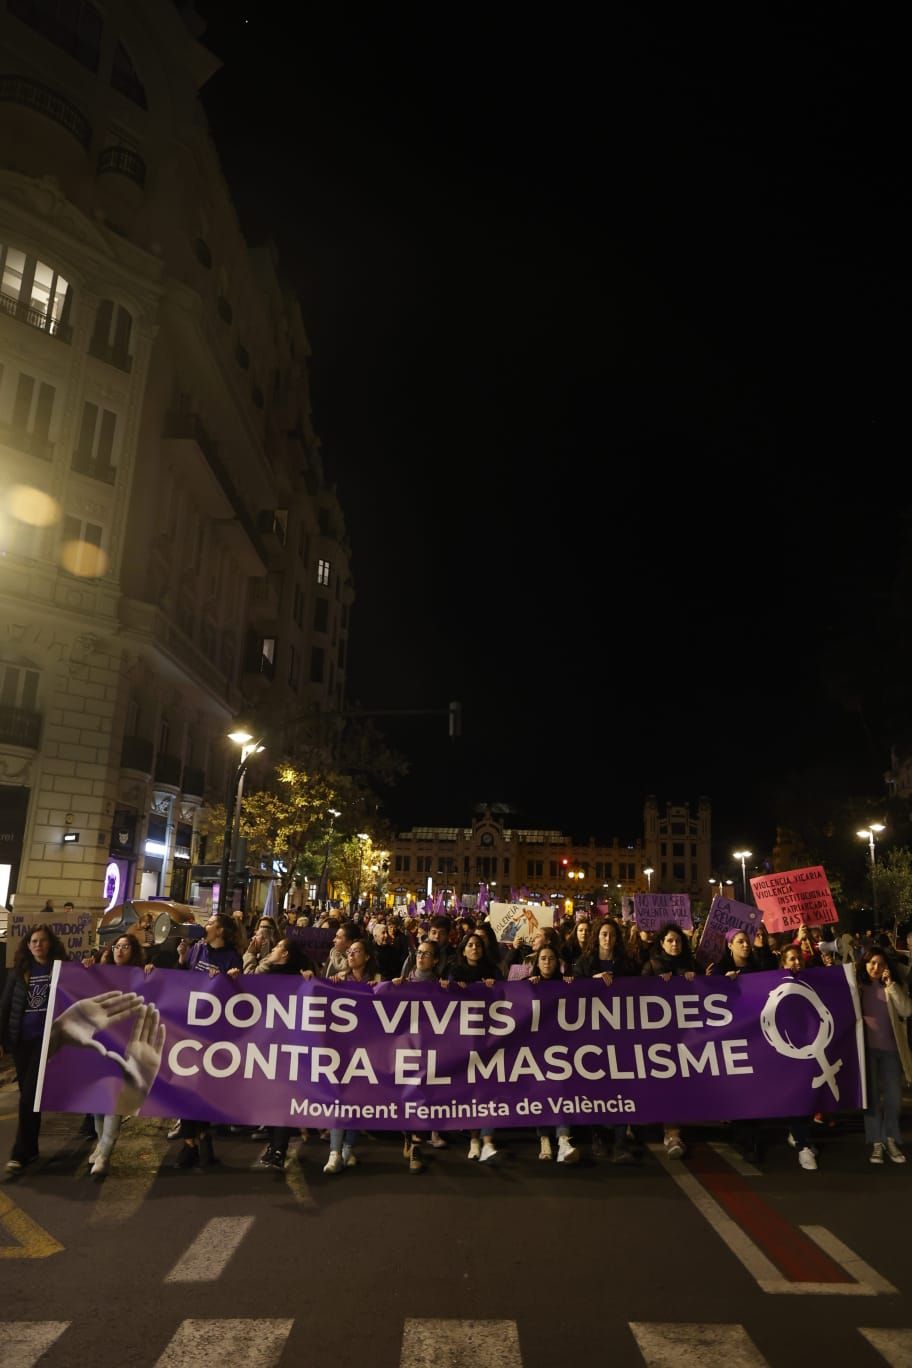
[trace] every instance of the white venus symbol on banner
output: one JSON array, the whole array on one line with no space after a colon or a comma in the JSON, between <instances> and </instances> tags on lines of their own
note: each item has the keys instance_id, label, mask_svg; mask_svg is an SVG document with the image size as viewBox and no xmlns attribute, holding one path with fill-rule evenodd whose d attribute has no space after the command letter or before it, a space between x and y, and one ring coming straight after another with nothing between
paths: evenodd
<instances>
[{"instance_id":1,"label":"white venus symbol on banner","mask_svg":"<svg viewBox=\"0 0 912 1368\"><path fill-rule=\"evenodd\" d=\"M804 983L790 981L781 984L770 992L761 1013L760 1024L765 1039L779 1053L786 1057L798 1060L816 1060L822 1072L812 1079L812 1087L816 1088L826 1083L829 1087L836 1101L840 1095L835 1076L843 1065L841 1059L831 1063L826 1056L826 1049L832 1040L835 1028L832 1014L816 992ZM817 1015L819 1024L813 1042L800 1046L793 1044L786 1032L785 1039L780 1032L776 1020L778 1008L785 999L794 996L802 997L810 1003Z\"/></svg>"}]
</instances>

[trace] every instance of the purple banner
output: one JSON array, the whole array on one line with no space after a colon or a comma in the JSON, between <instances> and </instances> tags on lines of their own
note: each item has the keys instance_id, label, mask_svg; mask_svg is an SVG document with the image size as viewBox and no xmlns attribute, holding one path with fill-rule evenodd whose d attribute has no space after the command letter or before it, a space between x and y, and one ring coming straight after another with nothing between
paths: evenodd
<instances>
[{"instance_id":1,"label":"purple banner","mask_svg":"<svg viewBox=\"0 0 912 1368\"><path fill-rule=\"evenodd\" d=\"M834 967L793 974L780 971L688 980L625 979L531 984L520 982L446 990L436 985L337 985L285 975L248 975L236 980L177 970L157 970L148 977L138 970L57 963L46 1029L38 1105L47 1110L154 1115L232 1123L308 1126L338 1120L375 1129L474 1127L484 1120L502 1126L587 1122L679 1122L802 1115L863 1107L863 1036L853 970Z\"/></svg>"},{"instance_id":2,"label":"purple banner","mask_svg":"<svg viewBox=\"0 0 912 1368\"><path fill-rule=\"evenodd\" d=\"M697 961L704 966L711 962L718 963L726 950L726 933L731 930L745 930L753 946L756 929L762 919L759 908L718 896L713 898L696 954Z\"/></svg>"},{"instance_id":3,"label":"purple banner","mask_svg":"<svg viewBox=\"0 0 912 1368\"><path fill-rule=\"evenodd\" d=\"M639 929L654 932L659 930L665 922L675 922L685 931L693 930L693 925L689 895L684 893L668 893L644 894L636 893L634 897L634 918Z\"/></svg>"}]
</instances>

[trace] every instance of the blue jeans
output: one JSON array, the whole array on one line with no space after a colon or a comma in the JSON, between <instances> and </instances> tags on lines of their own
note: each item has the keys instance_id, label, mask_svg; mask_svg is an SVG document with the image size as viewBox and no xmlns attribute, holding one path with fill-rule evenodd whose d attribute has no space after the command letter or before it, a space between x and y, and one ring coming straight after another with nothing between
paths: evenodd
<instances>
[{"instance_id":1,"label":"blue jeans","mask_svg":"<svg viewBox=\"0 0 912 1368\"><path fill-rule=\"evenodd\" d=\"M344 1131L343 1128L332 1128L330 1131L330 1152L341 1152L343 1147L349 1147L354 1145L358 1136L358 1131L349 1129Z\"/></svg>"},{"instance_id":2,"label":"blue jeans","mask_svg":"<svg viewBox=\"0 0 912 1368\"><path fill-rule=\"evenodd\" d=\"M864 1114L865 1138L868 1144L881 1143L888 1138L900 1142L901 1068L899 1056L896 1051L882 1051L868 1047L866 1051L866 1064L868 1099L868 1107Z\"/></svg>"}]
</instances>

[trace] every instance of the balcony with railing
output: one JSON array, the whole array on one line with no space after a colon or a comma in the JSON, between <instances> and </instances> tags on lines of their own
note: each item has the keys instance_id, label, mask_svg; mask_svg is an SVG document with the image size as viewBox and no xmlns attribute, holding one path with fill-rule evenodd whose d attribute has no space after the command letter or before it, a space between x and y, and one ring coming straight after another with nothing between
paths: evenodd
<instances>
[{"instance_id":1,"label":"balcony with railing","mask_svg":"<svg viewBox=\"0 0 912 1368\"><path fill-rule=\"evenodd\" d=\"M41 727L41 714L32 710L3 705L0 708L0 743L32 749L37 749L40 743Z\"/></svg>"},{"instance_id":2,"label":"balcony with railing","mask_svg":"<svg viewBox=\"0 0 912 1368\"><path fill-rule=\"evenodd\" d=\"M172 787L179 788L181 780L182 764L179 756L160 753L157 757L155 763L154 775L155 781Z\"/></svg>"},{"instance_id":3,"label":"balcony with railing","mask_svg":"<svg viewBox=\"0 0 912 1368\"><path fill-rule=\"evenodd\" d=\"M42 82L17 73L0 74L0 102L10 102L29 109L56 123L72 136L84 149L88 149L91 139L91 126L85 115L68 99Z\"/></svg>"},{"instance_id":4,"label":"balcony with railing","mask_svg":"<svg viewBox=\"0 0 912 1368\"><path fill-rule=\"evenodd\" d=\"M141 189L145 187L146 173L146 165L142 157L131 148L120 146L108 146L100 152L97 162L97 175L114 174L128 178Z\"/></svg>"},{"instance_id":5,"label":"balcony with railing","mask_svg":"<svg viewBox=\"0 0 912 1368\"><path fill-rule=\"evenodd\" d=\"M0 293L0 312L32 328L43 331L65 343L70 343L72 336L72 327L50 316L41 310L34 308L31 304L4 293Z\"/></svg>"},{"instance_id":6,"label":"balcony with railing","mask_svg":"<svg viewBox=\"0 0 912 1368\"><path fill-rule=\"evenodd\" d=\"M124 736L122 744L120 763L122 768L132 770L147 775L151 775L153 760L153 745L151 741L143 737L131 736Z\"/></svg>"},{"instance_id":7,"label":"balcony with railing","mask_svg":"<svg viewBox=\"0 0 912 1368\"><path fill-rule=\"evenodd\" d=\"M111 365L126 373L130 373L132 369L133 357L124 346L110 343L104 338L93 336L90 341L88 348L90 355Z\"/></svg>"},{"instance_id":8,"label":"balcony with railing","mask_svg":"<svg viewBox=\"0 0 912 1368\"><path fill-rule=\"evenodd\" d=\"M106 462L102 462L78 450L73 453L71 461L71 470L88 477L110 485L114 484L116 476L116 468Z\"/></svg>"},{"instance_id":9,"label":"balcony with railing","mask_svg":"<svg viewBox=\"0 0 912 1368\"><path fill-rule=\"evenodd\" d=\"M53 460L53 445L44 433L31 432L19 427L0 425L0 442L21 452L49 461Z\"/></svg>"},{"instance_id":10,"label":"balcony with railing","mask_svg":"<svg viewBox=\"0 0 912 1368\"><path fill-rule=\"evenodd\" d=\"M181 787L183 795L203 797L205 790L205 775L203 770L198 768L186 768L183 773Z\"/></svg>"}]
</instances>

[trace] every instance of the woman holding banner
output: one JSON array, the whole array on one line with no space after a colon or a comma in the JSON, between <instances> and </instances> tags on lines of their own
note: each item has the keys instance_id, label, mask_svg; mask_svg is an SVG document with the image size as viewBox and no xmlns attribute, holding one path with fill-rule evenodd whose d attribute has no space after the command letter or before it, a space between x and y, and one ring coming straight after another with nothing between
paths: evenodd
<instances>
[{"instance_id":1,"label":"woman holding banner","mask_svg":"<svg viewBox=\"0 0 912 1368\"><path fill-rule=\"evenodd\" d=\"M872 1148L869 1159L872 1164L883 1165L885 1152L893 1163L906 1163L906 1157L900 1146L901 1135L900 1116L903 1074L907 1082L912 1083L912 1056L906 1032L906 1023L912 1014L912 1001L906 988L898 979L894 964L880 949L871 949L856 968L865 1032L868 1106L864 1114L865 1138Z\"/></svg>"},{"instance_id":2,"label":"woman holding banner","mask_svg":"<svg viewBox=\"0 0 912 1368\"><path fill-rule=\"evenodd\" d=\"M493 987L495 982L504 978L500 967L491 959L485 938L477 931L470 935L448 970L446 978L441 980L443 987L451 988L454 984L463 989L471 984L483 983L486 987ZM487 1163L497 1159L499 1152L494 1141L494 1129L490 1126L482 1130L471 1130L468 1159Z\"/></svg>"},{"instance_id":3,"label":"woman holding banner","mask_svg":"<svg viewBox=\"0 0 912 1368\"><path fill-rule=\"evenodd\" d=\"M691 947L679 925L670 921L661 927L652 946L649 958L643 967L641 974L657 976L667 983L676 976L692 981L701 970L694 957ZM663 1141L667 1157L673 1159L683 1158L687 1151L682 1139L679 1124L668 1123L663 1126Z\"/></svg>"},{"instance_id":4,"label":"woman holding banner","mask_svg":"<svg viewBox=\"0 0 912 1368\"><path fill-rule=\"evenodd\" d=\"M55 960L67 961L69 957L62 943L48 924L36 926L19 942L0 1003L0 1055L8 1049L12 1052L20 1094L18 1126L10 1158L6 1166L8 1172L17 1173L37 1158L41 1116L34 1108L42 1043L49 1000L52 965Z\"/></svg>"},{"instance_id":5,"label":"woman holding banner","mask_svg":"<svg viewBox=\"0 0 912 1368\"><path fill-rule=\"evenodd\" d=\"M105 1176L109 1166L110 1156L120 1132L123 1118L117 1114L94 1114L93 1121L97 1143L87 1159L93 1179ZM141 943L133 933L120 933L115 941L101 952L100 964L104 965L143 968L145 964L145 956Z\"/></svg>"},{"instance_id":6,"label":"woman holding banner","mask_svg":"<svg viewBox=\"0 0 912 1368\"><path fill-rule=\"evenodd\" d=\"M561 964L557 949L554 945L543 943L535 954L528 982L532 985L534 991L539 991L542 983L562 983ZM557 1162L563 1164L576 1164L580 1157L579 1150L572 1145L570 1128L564 1124L553 1129L557 1142ZM540 1141L539 1160L549 1161L554 1157L550 1129L540 1127L535 1131Z\"/></svg>"},{"instance_id":7,"label":"woman holding banner","mask_svg":"<svg viewBox=\"0 0 912 1368\"><path fill-rule=\"evenodd\" d=\"M623 929L614 918L605 916L590 922L582 953L573 965L573 978L596 978L602 980L606 988L610 987L615 978L636 975L639 971L627 956ZM619 1164L630 1164L636 1162L628 1144L626 1124L611 1127L613 1139L612 1162ZM608 1157L605 1128L594 1125L591 1129L593 1155L598 1158Z\"/></svg>"}]
</instances>

